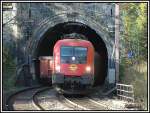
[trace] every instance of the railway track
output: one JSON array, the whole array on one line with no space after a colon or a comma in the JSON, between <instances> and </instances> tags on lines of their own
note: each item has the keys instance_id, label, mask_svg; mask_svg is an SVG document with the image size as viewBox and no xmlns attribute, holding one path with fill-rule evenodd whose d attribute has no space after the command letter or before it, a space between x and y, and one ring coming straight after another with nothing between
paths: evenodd
<instances>
[{"instance_id":1,"label":"railway track","mask_svg":"<svg viewBox=\"0 0 150 113\"><path fill-rule=\"evenodd\" d=\"M42 110L109 110L109 108L105 105L104 105L101 103L99 103L95 101L94 100L87 97L82 97L80 98L76 97L72 97L70 98L65 96L61 94L60 94L52 89L53 90L50 90L44 94L40 94L45 92L39 92L35 97L36 100L38 104L39 108L42 108Z\"/></svg>"},{"instance_id":2,"label":"railway track","mask_svg":"<svg viewBox=\"0 0 150 113\"><path fill-rule=\"evenodd\" d=\"M64 97L64 98L66 101L74 106L79 110L109 110L111 109L107 106L101 103L99 103L96 101L88 97L81 97L77 98L79 97L73 98L75 97L71 98L73 97L69 98L71 97L67 98L69 97Z\"/></svg>"},{"instance_id":3,"label":"railway track","mask_svg":"<svg viewBox=\"0 0 150 113\"><path fill-rule=\"evenodd\" d=\"M48 87L36 86L38 87L33 87L24 89L13 94L8 98L6 102L7 110L43 110L43 107L42 109L39 105L38 107L38 102L36 100L35 96L39 93L41 92L49 89Z\"/></svg>"},{"instance_id":4,"label":"railway track","mask_svg":"<svg viewBox=\"0 0 150 113\"><path fill-rule=\"evenodd\" d=\"M41 110L77 110L73 108L76 107L72 105L71 104L64 100L63 96L56 91L57 90L52 89L47 91L46 90L42 92L39 92L35 97L35 98L37 102L39 107L43 109Z\"/></svg>"},{"instance_id":5,"label":"railway track","mask_svg":"<svg viewBox=\"0 0 150 113\"><path fill-rule=\"evenodd\" d=\"M8 110L117 110L114 108L110 106L107 101L107 105L104 98L93 98L85 96L68 96L60 94L55 90L51 87L31 87L33 88L28 88L17 92L10 96L7 101L7 106ZM109 100L108 97L107 99ZM97 99L99 100L96 100Z\"/></svg>"}]
</instances>

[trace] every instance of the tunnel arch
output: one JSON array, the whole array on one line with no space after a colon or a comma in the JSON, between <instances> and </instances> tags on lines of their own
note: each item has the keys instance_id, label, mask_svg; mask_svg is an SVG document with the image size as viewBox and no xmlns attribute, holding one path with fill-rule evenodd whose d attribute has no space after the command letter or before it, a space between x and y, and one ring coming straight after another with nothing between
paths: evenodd
<instances>
[{"instance_id":1,"label":"tunnel arch","mask_svg":"<svg viewBox=\"0 0 150 113\"><path fill-rule=\"evenodd\" d=\"M30 45L32 46L28 46L26 50L28 50L30 55L31 53L33 57L34 55L34 48L37 48L38 44L38 43L46 32L55 26L55 25L60 24L66 22L72 21L73 22L81 23L88 26L92 29L95 30L96 33L101 36L102 39L106 45L107 51L108 49L108 53L109 55L107 56L111 56L112 48L114 44L114 42L109 34L109 31L103 26L99 23L96 22L93 18L87 17L88 16L82 13L72 12L74 13L68 13L64 12L64 13L57 14L56 16L49 18L45 19L42 21L37 25L35 30L34 31L33 35L30 41Z\"/></svg>"},{"instance_id":2,"label":"tunnel arch","mask_svg":"<svg viewBox=\"0 0 150 113\"><path fill-rule=\"evenodd\" d=\"M105 70L102 79L97 76L96 77L95 85L98 85L105 82L105 80L108 74L108 69L109 65L108 61L110 54L110 52L112 48L112 44L113 44L111 40L109 40L109 36L107 32L105 32L102 30L96 25L91 22L92 23L86 23L88 22L86 19L86 21L79 19L78 20L76 16L76 20L69 19L65 21L63 20L59 21L54 24L50 25L51 21L48 21L43 24L41 24L41 28L38 28L35 32L33 36L32 44L33 48L31 54L32 58L36 59L40 56L52 56L53 51L53 47L56 41L60 39L60 35L61 36L66 33L66 34L74 32L85 35L88 39L88 40L92 42L96 51L97 52L95 56L97 56L98 59L105 59L100 61L105 61L101 64L96 64L98 65L102 68L101 69ZM92 37L97 37L95 38L90 38ZM99 74L103 72L98 72ZM60 19L59 17L58 21ZM104 65L104 66L101 65L105 64ZM54 36L52 37L49 36ZM102 81L99 80L101 79ZM108 37L108 41L107 39ZM37 66L36 68L38 68ZM95 26L97 27L94 27Z\"/></svg>"}]
</instances>

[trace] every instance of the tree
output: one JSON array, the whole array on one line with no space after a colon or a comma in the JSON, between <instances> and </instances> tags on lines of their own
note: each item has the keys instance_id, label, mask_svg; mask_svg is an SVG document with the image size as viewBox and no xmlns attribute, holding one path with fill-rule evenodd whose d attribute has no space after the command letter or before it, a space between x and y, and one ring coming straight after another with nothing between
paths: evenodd
<instances>
[{"instance_id":1,"label":"tree","mask_svg":"<svg viewBox=\"0 0 150 113\"><path fill-rule=\"evenodd\" d=\"M120 4L121 12L121 17L123 21L124 28L124 32L121 35L122 39L125 43L126 52L131 51L133 51L135 56L134 59L134 60L138 61L140 60L144 60L144 62L147 58L147 25L147 4L145 3L122 3Z\"/></svg>"}]
</instances>

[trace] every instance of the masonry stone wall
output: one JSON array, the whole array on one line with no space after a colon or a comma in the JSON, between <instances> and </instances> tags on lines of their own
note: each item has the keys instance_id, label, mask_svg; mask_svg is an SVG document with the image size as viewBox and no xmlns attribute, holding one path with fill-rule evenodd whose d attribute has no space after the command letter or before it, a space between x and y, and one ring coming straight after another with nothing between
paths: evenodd
<instances>
[{"instance_id":1,"label":"masonry stone wall","mask_svg":"<svg viewBox=\"0 0 150 113\"><path fill-rule=\"evenodd\" d=\"M34 51L38 42L42 36L46 31L48 29L60 23L71 21L79 22L85 24L89 26L97 32L105 43L107 48L108 54L108 69L111 68L111 64L114 58L114 55L112 55L114 47L114 23L115 25L114 11L115 5L112 3L13 3L13 7L14 7L12 11L3 11L3 19L3 23L10 21L5 19L4 18L9 17L10 19L14 16L15 16L14 20L10 22L12 22L11 26L6 24L3 28L3 40L4 46L13 45L12 52L16 59L18 66L20 66L24 64L32 64L32 59L34 59L33 55L29 52L29 50ZM35 37L37 32L38 33L40 32L41 37ZM108 72L108 79L106 80L109 80L109 69ZM16 31L13 31L14 26L16 29Z\"/></svg>"}]
</instances>

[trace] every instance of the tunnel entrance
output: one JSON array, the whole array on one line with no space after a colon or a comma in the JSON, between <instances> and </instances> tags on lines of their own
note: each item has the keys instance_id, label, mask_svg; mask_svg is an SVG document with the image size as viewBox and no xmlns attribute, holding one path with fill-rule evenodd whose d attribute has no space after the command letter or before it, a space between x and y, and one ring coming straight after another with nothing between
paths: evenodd
<instances>
[{"instance_id":1,"label":"tunnel entrance","mask_svg":"<svg viewBox=\"0 0 150 113\"><path fill-rule=\"evenodd\" d=\"M104 42L100 36L92 29L88 26L84 24L76 22L66 22L58 24L51 28L46 31L46 32L39 41L36 49L35 50L35 55L36 59L37 59L41 56L53 56L53 48L55 44L63 35L72 33L76 33L84 35L87 39L88 40L92 43L95 49L95 67L94 86L102 85L104 82L107 75L108 67L108 55L106 46ZM38 79L39 77L39 62L40 61L36 60L35 67L36 75Z\"/></svg>"}]
</instances>

